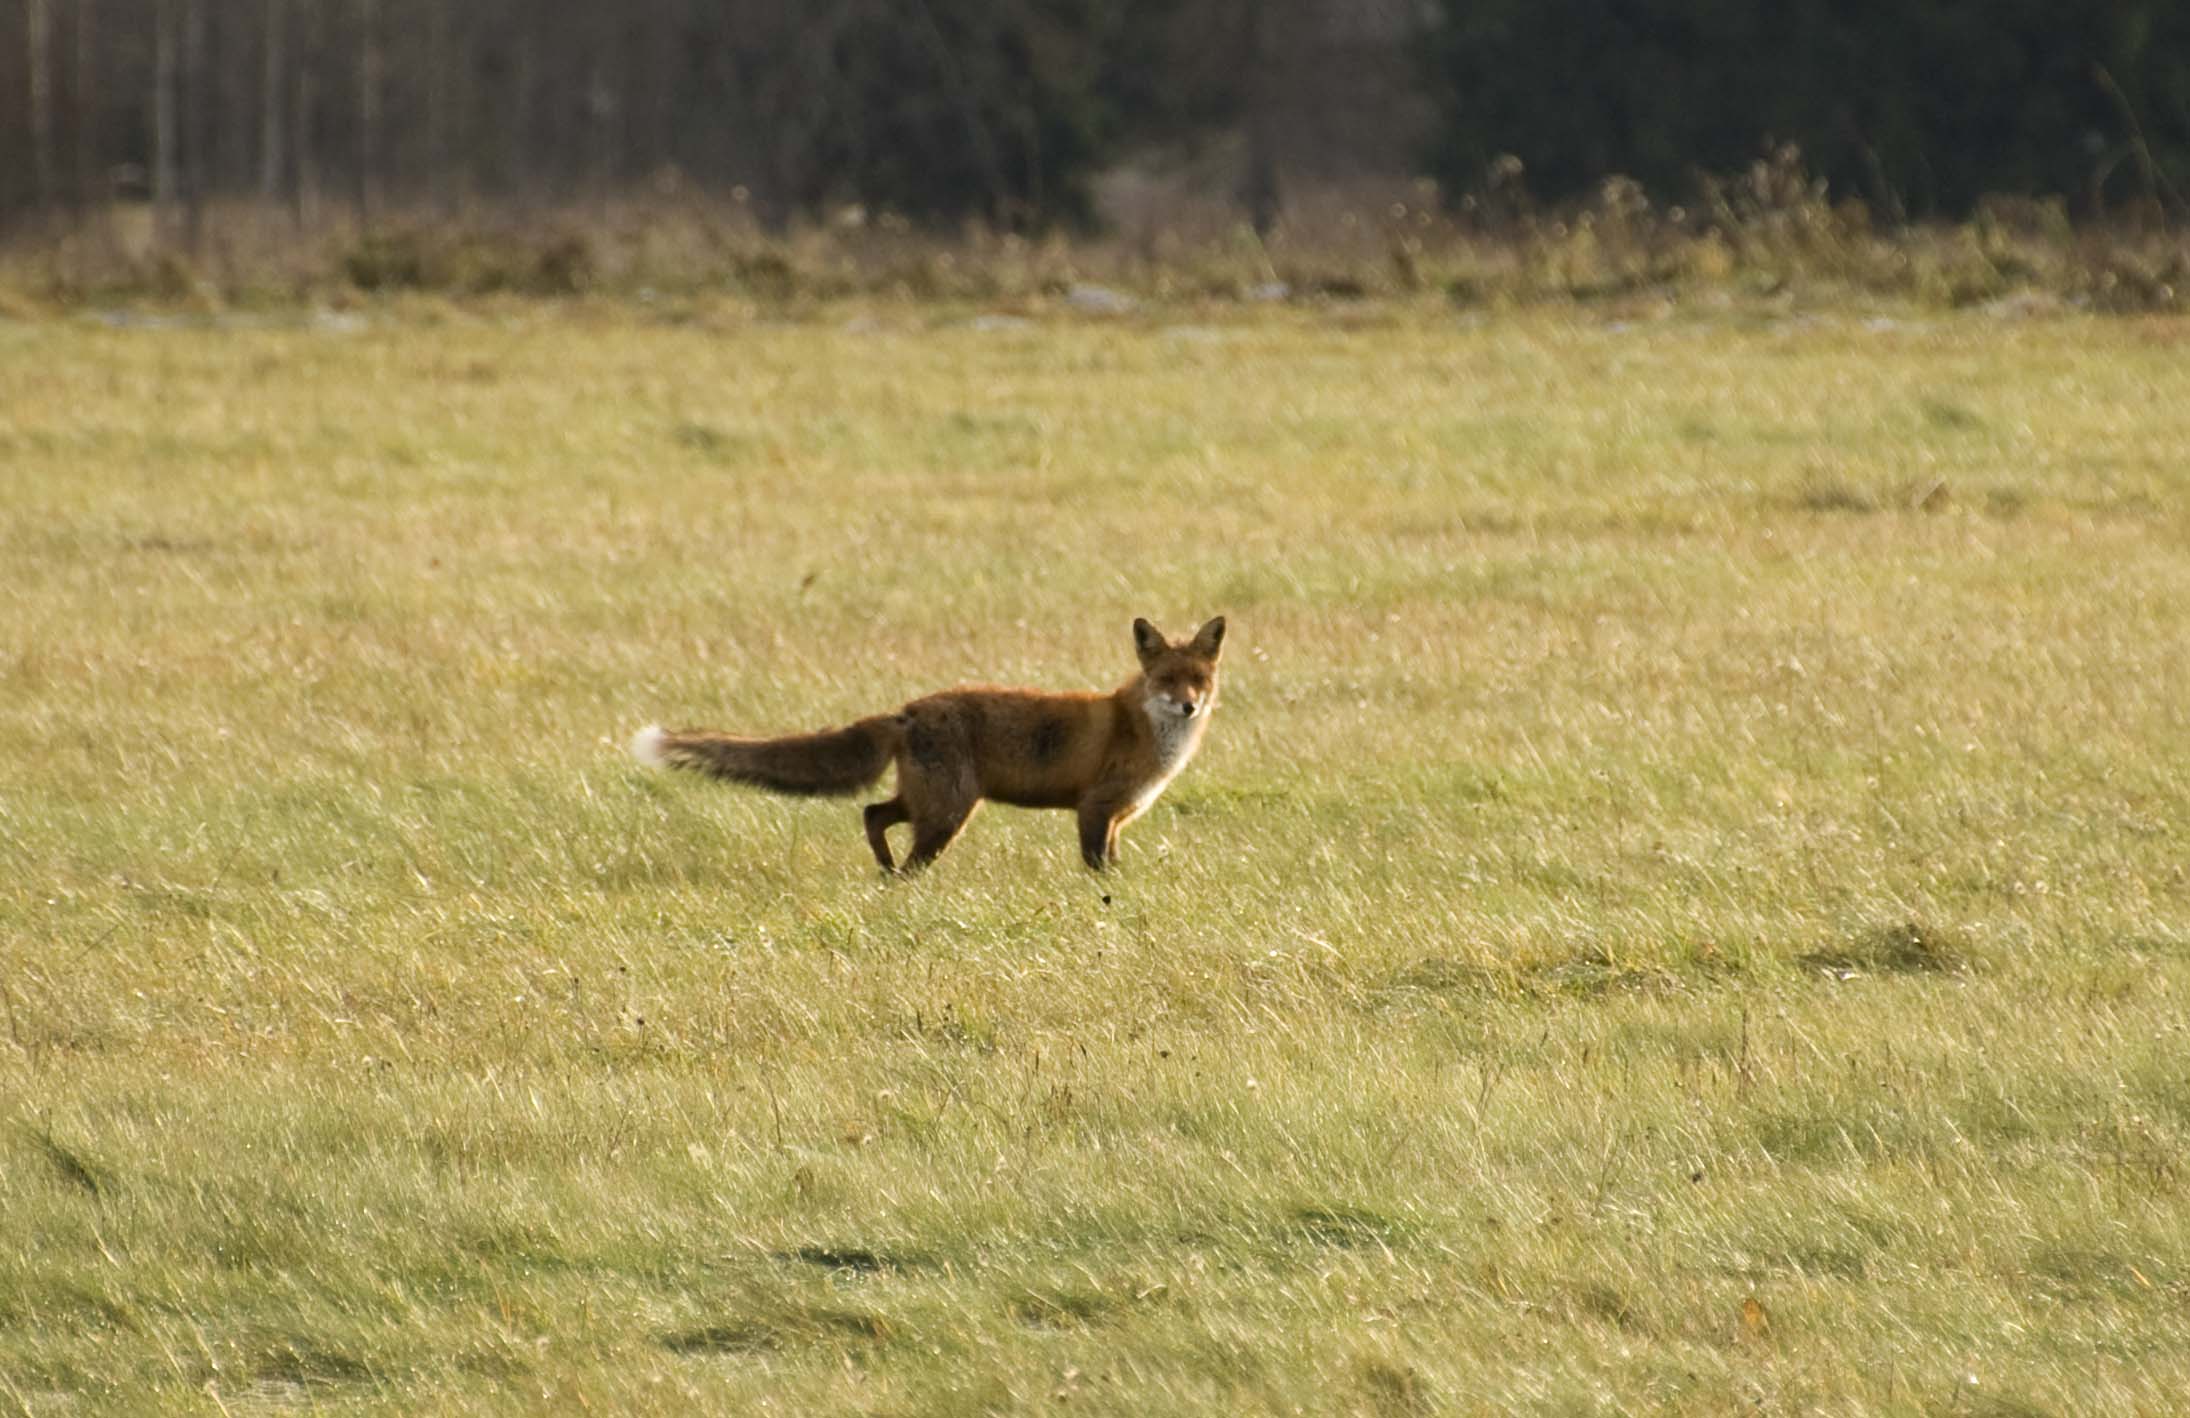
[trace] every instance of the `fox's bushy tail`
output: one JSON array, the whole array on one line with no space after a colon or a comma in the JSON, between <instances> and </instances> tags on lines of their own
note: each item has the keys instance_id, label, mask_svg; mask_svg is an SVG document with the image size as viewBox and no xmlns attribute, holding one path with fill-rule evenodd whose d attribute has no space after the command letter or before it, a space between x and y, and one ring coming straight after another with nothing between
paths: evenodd
<instances>
[{"instance_id":1,"label":"fox's bushy tail","mask_svg":"<svg viewBox=\"0 0 2190 1418\"><path fill-rule=\"evenodd\" d=\"M887 768L901 740L901 728L894 714L867 718L841 728L771 739L746 738L708 730L668 731L657 725L641 730L630 743L633 756L646 765L677 767L785 794L821 796L852 795L874 783Z\"/></svg>"}]
</instances>

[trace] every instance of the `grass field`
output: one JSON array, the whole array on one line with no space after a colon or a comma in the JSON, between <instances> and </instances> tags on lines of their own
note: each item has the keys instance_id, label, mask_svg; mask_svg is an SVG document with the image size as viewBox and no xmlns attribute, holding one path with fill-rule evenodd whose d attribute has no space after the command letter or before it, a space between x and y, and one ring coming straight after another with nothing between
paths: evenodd
<instances>
[{"instance_id":1,"label":"grass field","mask_svg":"<svg viewBox=\"0 0 2190 1418\"><path fill-rule=\"evenodd\" d=\"M0 1407L28 1412L1531 1413L2172 1413L2190 1379L2190 322L1719 312L1630 325L1557 310L1472 322L1417 308L991 321L888 303L784 324L726 311L515 305L379 307L363 321L156 329L0 322ZM963 679L1106 687L1130 671L1132 616L1178 631L1228 614L1226 698L1203 753L1099 879L1082 869L1067 816L988 809L927 878L880 882L849 802L779 800L636 769L620 745L652 719L761 731L818 728Z\"/></svg>"}]
</instances>

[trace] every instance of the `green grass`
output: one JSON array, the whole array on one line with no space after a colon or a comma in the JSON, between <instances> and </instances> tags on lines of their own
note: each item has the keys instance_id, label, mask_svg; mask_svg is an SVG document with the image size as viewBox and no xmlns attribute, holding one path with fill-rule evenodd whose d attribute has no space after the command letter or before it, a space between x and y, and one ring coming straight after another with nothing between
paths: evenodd
<instances>
[{"instance_id":1,"label":"green grass","mask_svg":"<svg viewBox=\"0 0 2190 1418\"><path fill-rule=\"evenodd\" d=\"M1687 317L1627 329L1551 312L1465 325L1427 310L1204 312L985 330L919 306L677 325L602 306L380 308L368 326L132 330L0 322L0 1402L22 1412L251 1410L1268 1413L2167 1413L2190 1378L2190 328L2165 321ZM1127 673L1133 615L1174 630L1228 614L1226 701L1200 759L1126 839L1121 871L1085 874L1065 815L988 810L926 879L877 881L851 803L778 800L637 770L620 744L655 718L757 731L819 727L967 678L1095 687Z\"/></svg>"}]
</instances>

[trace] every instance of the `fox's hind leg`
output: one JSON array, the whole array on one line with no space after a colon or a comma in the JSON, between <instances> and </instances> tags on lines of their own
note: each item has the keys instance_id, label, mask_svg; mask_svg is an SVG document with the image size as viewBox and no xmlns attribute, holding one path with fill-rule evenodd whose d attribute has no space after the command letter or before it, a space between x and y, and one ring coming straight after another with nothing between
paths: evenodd
<instances>
[{"instance_id":1,"label":"fox's hind leg","mask_svg":"<svg viewBox=\"0 0 2190 1418\"><path fill-rule=\"evenodd\" d=\"M914 873L944 854L944 849L957 839L960 829L972 815L972 810L981 807L981 800L976 798L954 817L935 817L927 822L913 821L913 850L904 862L904 869Z\"/></svg>"},{"instance_id":2,"label":"fox's hind leg","mask_svg":"<svg viewBox=\"0 0 2190 1418\"><path fill-rule=\"evenodd\" d=\"M910 814L901 796L888 801L867 806L864 811L865 829L870 846L879 864L885 872L893 872L896 867L886 835L890 828L910 820Z\"/></svg>"},{"instance_id":3,"label":"fox's hind leg","mask_svg":"<svg viewBox=\"0 0 2190 1418\"><path fill-rule=\"evenodd\" d=\"M898 799L912 826L914 841L903 868L913 872L929 864L948 847L981 802L981 786L975 770L971 735L962 717L949 711L922 713L916 708L907 712L904 745L898 756Z\"/></svg>"},{"instance_id":4,"label":"fox's hind leg","mask_svg":"<svg viewBox=\"0 0 2190 1418\"><path fill-rule=\"evenodd\" d=\"M982 801L972 773L952 767L939 772L925 772L913 764L900 777L900 797L913 830L913 845L903 865L906 872L917 871L930 863L950 845Z\"/></svg>"}]
</instances>

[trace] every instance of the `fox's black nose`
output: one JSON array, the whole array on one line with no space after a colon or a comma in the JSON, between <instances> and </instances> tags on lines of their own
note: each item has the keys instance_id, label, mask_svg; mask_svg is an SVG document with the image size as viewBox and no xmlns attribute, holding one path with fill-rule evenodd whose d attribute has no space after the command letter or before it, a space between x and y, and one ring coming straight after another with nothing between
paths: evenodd
<instances>
[{"instance_id":1,"label":"fox's black nose","mask_svg":"<svg viewBox=\"0 0 2190 1418\"><path fill-rule=\"evenodd\" d=\"M1181 708L1182 715L1189 718L1194 717L1198 710L1198 704L1192 701L1181 701Z\"/></svg>"}]
</instances>

